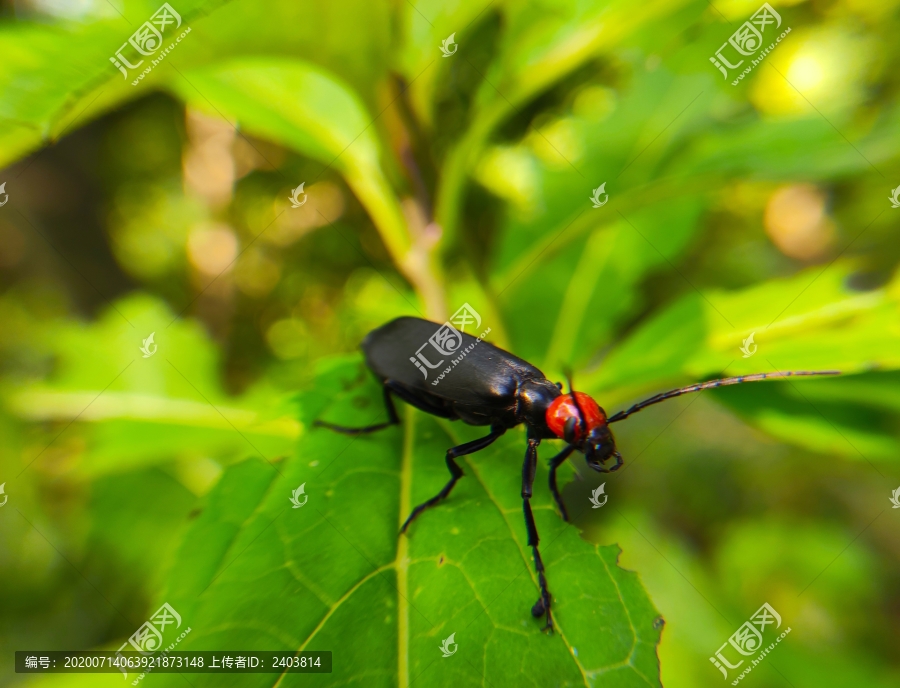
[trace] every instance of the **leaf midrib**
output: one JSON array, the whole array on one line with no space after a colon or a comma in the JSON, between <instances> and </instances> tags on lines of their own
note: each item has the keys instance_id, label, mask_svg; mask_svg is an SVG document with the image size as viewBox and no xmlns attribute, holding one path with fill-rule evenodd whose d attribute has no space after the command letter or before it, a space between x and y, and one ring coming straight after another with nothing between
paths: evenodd
<instances>
[{"instance_id":1,"label":"leaf midrib","mask_svg":"<svg viewBox=\"0 0 900 688\"><path fill-rule=\"evenodd\" d=\"M406 535L398 535L397 553L394 563L397 577L398 599L398 618L397 622L398 636L398 684L401 688L410 684L409 675L409 619L408 596L408 541ZM412 407L407 406L405 415L404 434L400 474L400 500L398 518L400 527L402 527L404 516L411 511L412 469L413 447L415 432L415 414Z\"/></svg>"}]
</instances>

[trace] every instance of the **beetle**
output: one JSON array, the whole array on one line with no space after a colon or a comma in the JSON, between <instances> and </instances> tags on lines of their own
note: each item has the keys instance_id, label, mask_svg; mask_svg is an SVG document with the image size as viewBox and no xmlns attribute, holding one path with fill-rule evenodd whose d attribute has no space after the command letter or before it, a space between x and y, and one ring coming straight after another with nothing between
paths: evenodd
<instances>
[{"instance_id":1,"label":"beetle","mask_svg":"<svg viewBox=\"0 0 900 688\"><path fill-rule=\"evenodd\" d=\"M464 473L455 460L488 447L508 430L525 423L527 443L523 467L521 493L525 523L541 594L531 611L536 618L546 615L544 630L552 631L551 599L538 546L539 538L530 504L537 463L537 448L543 439L562 439L567 446L550 460L549 487L563 519L568 521L568 513L557 488L556 471L576 450L584 454L588 467L599 472L614 472L624 464L609 426L653 404L692 392L739 383L794 376L835 375L840 371L794 371L752 374L702 382L658 394L610 416L587 394L571 390L563 394L561 383L551 382L537 367L481 339L457 330L449 323L440 324L415 317L400 317L368 333L361 345L367 366L381 382L388 421L362 427L348 427L318 420L314 424L351 436L370 433L401 423L392 398L396 397L426 413L475 426L490 426L487 436L447 449L445 460L452 477L438 494L414 508L400 529L402 535L420 513L444 500ZM429 342L437 352L421 353ZM451 353L458 355L445 366Z\"/></svg>"}]
</instances>

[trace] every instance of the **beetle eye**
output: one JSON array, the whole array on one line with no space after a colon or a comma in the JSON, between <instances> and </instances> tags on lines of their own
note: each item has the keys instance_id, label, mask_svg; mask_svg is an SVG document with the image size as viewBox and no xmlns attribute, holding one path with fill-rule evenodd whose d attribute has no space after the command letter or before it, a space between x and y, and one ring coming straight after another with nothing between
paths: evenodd
<instances>
[{"instance_id":1,"label":"beetle eye","mask_svg":"<svg viewBox=\"0 0 900 688\"><path fill-rule=\"evenodd\" d=\"M576 435L577 420L573 415L566 420L564 427L564 437L565 441L571 444L575 442Z\"/></svg>"}]
</instances>

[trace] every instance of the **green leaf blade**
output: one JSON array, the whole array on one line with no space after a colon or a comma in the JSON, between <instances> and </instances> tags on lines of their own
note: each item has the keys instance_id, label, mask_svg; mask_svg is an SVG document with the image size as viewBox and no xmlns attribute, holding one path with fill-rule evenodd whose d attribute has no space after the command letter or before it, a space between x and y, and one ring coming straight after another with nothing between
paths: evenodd
<instances>
[{"instance_id":1,"label":"green leaf blade","mask_svg":"<svg viewBox=\"0 0 900 688\"><path fill-rule=\"evenodd\" d=\"M252 461L230 467L209 496L208 508L188 532L177 566L172 570L167 601L183 613L192 631L179 646L184 649L226 648L332 650L335 673L314 678L316 685L435 685L634 686L659 685L656 651L662 625L636 574L617 568L618 547L591 545L556 514L547 486L547 470L540 466L532 500L553 604L556 634L542 634L543 621L529 612L540 594L522 512L520 465L524 455L524 433L513 430L485 451L458 459L465 474L446 501L420 515L404 536L397 533L410 508L436 494L449 478L442 458L449 447L484 434L484 429L448 424L409 408L400 427L354 438L317 428L301 436L296 456L274 468ZM373 382L338 396L323 416L361 425L381 413L381 394ZM303 483L309 500L298 509L291 505L290 493ZM308 685L312 677L288 673L278 685ZM458 650L445 659L439 647L453 632ZM272 674L248 678L246 685L275 685ZM215 675L196 675L196 686L216 685ZM159 680L175 685L179 677L161 674ZM328 371L333 384L342 376ZM546 445L544 459L555 449Z\"/></svg>"}]
</instances>

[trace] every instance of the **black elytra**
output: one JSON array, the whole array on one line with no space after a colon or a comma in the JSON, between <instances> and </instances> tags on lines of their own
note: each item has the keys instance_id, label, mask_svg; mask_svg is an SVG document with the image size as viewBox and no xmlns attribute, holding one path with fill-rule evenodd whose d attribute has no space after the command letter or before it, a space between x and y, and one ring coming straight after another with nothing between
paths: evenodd
<instances>
[{"instance_id":1,"label":"black elytra","mask_svg":"<svg viewBox=\"0 0 900 688\"><path fill-rule=\"evenodd\" d=\"M568 521L568 514L557 487L556 470L575 450L584 454L589 467L598 472L616 471L624 463L608 426L648 406L687 393L717 387L774 378L815 375L836 375L839 371L791 371L754 374L706 381L658 394L609 417L589 395L573 391L563 394L561 384L551 382L538 368L504 350L471 335L428 320L402 316L370 332L361 344L367 365L382 384L388 421L355 429L318 420L314 424L348 435L370 433L400 423L392 395L426 413L475 426L490 426L487 436L447 449L445 460L452 477L437 495L415 507L400 529L402 535L420 513L445 499L463 473L455 459L485 449L509 429L524 423L527 430L527 445L522 472L522 500L529 545L532 549L541 596L532 608L533 617L547 616L544 629L552 632L551 599L538 546L539 538L530 504L537 463L537 449L542 439L563 439L567 446L550 461L549 487L563 519ZM605 466L612 457L616 463Z\"/></svg>"}]
</instances>

